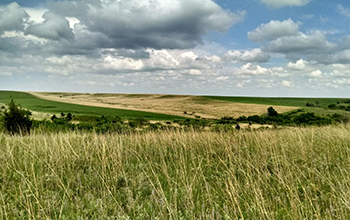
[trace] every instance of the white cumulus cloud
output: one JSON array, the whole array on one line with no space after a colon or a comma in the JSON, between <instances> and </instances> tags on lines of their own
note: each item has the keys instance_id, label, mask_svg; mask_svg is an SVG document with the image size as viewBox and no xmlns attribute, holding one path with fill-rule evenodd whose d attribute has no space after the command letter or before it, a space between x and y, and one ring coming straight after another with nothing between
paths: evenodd
<instances>
[{"instance_id":1,"label":"white cumulus cloud","mask_svg":"<svg viewBox=\"0 0 350 220\"><path fill-rule=\"evenodd\" d=\"M304 59L299 59L299 60L295 62L296 63L290 62L288 63L288 67L293 70L302 71L304 71L307 67L308 69L308 62L303 60Z\"/></svg>"},{"instance_id":2,"label":"white cumulus cloud","mask_svg":"<svg viewBox=\"0 0 350 220\"><path fill-rule=\"evenodd\" d=\"M260 66L261 65L256 65L249 63L246 64L241 67L241 68L236 70L235 73L235 74L242 75L265 75L271 73L271 70Z\"/></svg>"},{"instance_id":3,"label":"white cumulus cloud","mask_svg":"<svg viewBox=\"0 0 350 220\"><path fill-rule=\"evenodd\" d=\"M297 34L299 30L299 24L290 19L282 21L274 20L273 20L266 24L262 24L254 30L249 32L248 33L248 38L253 41L267 41L276 39L285 36L289 36Z\"/></svg>"},{"instance_id":4,"label":"white cumulus cloud","mask_svg":"<svg viewBox=\"0 0 350 220\"><path fill-rule=\"evenodd\" d=\"M308 34L300 33L300 32L296 35L291 36L287 36L279 38L270 42L266 49L266 50L270 52L283 53L287 54L290 53L302 52L306 54L309 53L314 53L325 52L330 51L336 48L336 45L326 40L326 35L319 31L315 31L314 33Z\"/></svg>"},{"instance_id":5,"label":"white cumulus cloud","mask_svg":"<svg viewBox=\"0 0 350 220\"><path fill-rule=\"evenodd\" d=\"M322 76L322 72L319 70L314 70L316 71L312 71L310 74L311 77L318 77Z\"/></svg>"},{"instance_id":6,"label":"white cumulus cloud","mask_svg":"<svg viewBox=\"0 0 350 220\"><path fill-rule=\"evenodd\" d=\"M291 81L285 80L284 79L281 83L282 86L290 88L291 87L293 87L293 82Z\"/></svg>"},{"instance_id":7,"label":"white cumulus cloud","mask_svg":"<svg viewBox=\"0 0 350 220\"><path fill-rule=\"evenodd\" d=\"M276 8L280 8L290 6L303 6L312 1L310 0L262 0L260 1L269 7Z\"/></svg>"},{"instance_id":8,"label":"white cumulus cloud","mask_svg":"<svg viewBox=\"0 0 350 220\"><path fill-rule=\"evenodd\" d=\"M269 54L264 52L259 48L254 48L256 49L243 51L237 50L231 50L226 53L223 57L223 59L227 61L231 61L236 62L236 61L241 62L254 62L261 63L269 61L270 57L270 55Z\"/></svg>"}]
</instances>

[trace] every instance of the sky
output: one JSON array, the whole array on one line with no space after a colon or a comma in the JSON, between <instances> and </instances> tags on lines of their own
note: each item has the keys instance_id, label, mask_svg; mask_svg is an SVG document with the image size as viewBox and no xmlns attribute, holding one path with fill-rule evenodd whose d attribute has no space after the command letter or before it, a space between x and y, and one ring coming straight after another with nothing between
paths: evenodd
<instances>
[{"instance_id":1,"label":"sky","mask_svg":"<svg viewBox=\"0 0 350 220\"><path fill-rule=\"evenodd\" d=\"M0 90L106 93L149 93L239 96L298 97L350 97L350 2L346 0L177 0L63 0L59 1L45 0L0 0Z\"/></svg>"}]
</instances>

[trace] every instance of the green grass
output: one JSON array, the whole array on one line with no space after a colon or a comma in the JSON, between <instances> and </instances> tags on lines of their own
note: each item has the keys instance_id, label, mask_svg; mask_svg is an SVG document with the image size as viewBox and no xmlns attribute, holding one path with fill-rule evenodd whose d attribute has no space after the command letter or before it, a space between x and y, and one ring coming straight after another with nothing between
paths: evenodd
<instances>
[{"instance_id":1,"label":"green grass","mask_svg":"<svg viewBox=\"0 0 350 220\"><path fill-rule=\"evenodd\" d=\"M306 103L314 103L314 105L317 100L321 108L327 108L329 104L335 104L335 103L344 101L350 99L340 98L287 98L283 97L279 98L259 97L237 97L217 96L203 96L203 97L216 100L235 102L242 103L258 104L271 105L289 106L300 107L305 107Z\"/></svg>"},{"instance_id":2,"label":"green grass","mask_svg":"<svg viewBox=\"0 0 350 220\"><path fill-rule=\"evenodd\" d=\"M0 216L4 219L239 219L350 219L350 127L342 125L337 126L298 128L244 132L221 133L188 131L189 132L169 131L142 133L99 135L92 133L76 133L72 132L48 134L36 131L30 136L10 136L0 133Z\"/></svg>"},{"instance_id":3,"label":"green grass","mask_svg":"<svg viewBox=\"0 0 350 220\"><path fill-rule=\"evenodd\" d=\"M98 116L105 115L114 116L118 116L124 119L133 118L138 118L143 117L152 120L168 120L183 119L182 117L148 112L138 111L119 109L98 107L88 106L58 102L41 99L34 96L30 94L24 92L6 91L0 91L0 103L9 103L11 99L10 96L16 101L14 102L21 104L21 106L32 111L42 112L46 113L55 114L59 114L62 112L67 113L69 112L76 115L87 115Z\"/></svg>"},{"instance_id":4,"label":"green grass","mask_svg":"<svg viewBox=\"0 0 350 220\"><path fill-rule=\"evenodd\" d=\"M209 100L217 100L233 102L241 103L254 104L259 104L275 106L277 105L282 106L288 106L299 107L305 112L312 112L318 115L323 116L330 114L348 114L350 113L342 110L334 110L328 109L328 105L349 100L348 98L291 98L281 97L277 98L265 97L238 97L216 96L202 96ZM306 107L306 103L311 103L316 104L316 100L320 107Z\"/></svg>"}]
</instances>

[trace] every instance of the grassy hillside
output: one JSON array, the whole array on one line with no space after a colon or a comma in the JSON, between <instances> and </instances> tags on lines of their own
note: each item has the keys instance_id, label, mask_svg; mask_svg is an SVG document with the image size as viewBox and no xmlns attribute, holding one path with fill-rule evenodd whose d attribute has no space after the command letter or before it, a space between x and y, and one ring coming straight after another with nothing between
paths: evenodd
<instances>
[{"instance_id":1,"label":"grassy hillside","mask_svg":"<svg viewBox=\"0 0 350 220\"><path fill-rule=\"evenodd\" d=\"M141 111L137 111L120 109L97 107L89 106L73 104L59 102L46 100L38 98L30 94L24 92L6 91L0 91L0 103L9 103L12 98L23 107L33 111L42 112L53 114L58 114L62 112L67 113L69 112L76 115L88 115L99 116L103 115L118 116L122 118L137 118L142 117L154 120L169 120L180 119L183 117L174 116L170 115L153 113Z\"/></svg>"},{"instance_id":2,"label":"grassy hillside","mask_svg":"<svg viewBox=\"0 0 350 220\"><path fill-rule=\"evenodd\" d=\"M334 114L349 115L349 112L341 110L334 110L327 108L331 104L336 104L337 102L341 103L350 99L344 98L290 98L282 97L278 98L260 97L237 97L215 96L203 96L210 100L218 100L239 103L247 103L252 104L250 103L258 104L276 106L289 106L298 107L302 109L306 112L312 112L318 115L324 116ZM319 107L307 107L306 104L311 103Z\"/></svg>"},{"instance_id":3,"label":"grassy hillside","mask_svg":"<svg viewBox=\"0 0 350 220\"><path fill-rule=\"evenodd\" d=\"M78 219L254 219L350 219L350 208L348 204L350 200L350 126L340 126L299 128L276 130L269 130L249 132L218 133L189 131L185 132L174 131L105 135L97 135L93 133L61 133L43 134L39 133L23 137L0 134L0 215L5 219Z\"/></svg>"},{"instance_id":4,"label":"grassy hillside","mask_svg":"<svg viewBox=\"0 0 350 220\"><path fill-rule=\"evenodd\" d=\"M236 103L211 99L199 96L183 95L142 94L108 94L72 93L31 93L40 98L55 101L68 103L79 104L101 107L105 107L143 111L166 114L175 115L192 118L198 117L207 118L220 118L226 116L231 116L238 117L242 115L258 115L266 113L267 105ZM288 112L296 109L295 107L283 106L274 106L278 112Z\"/></svg>"},{"instance_id":5,"label":"grassy hillside","mask_svg":"<svg viewBox=\"0 0 350 220\"><path fill-rule=\"evenodd\" d=\"M350 99L338 98L288 98L280 97L282 98L256 97L239 97L217 96L203 96L210 99L225 101L241 103L252 103L256 104L275 105L286 106L305 107L307 102L308 103L315 103L316 101L319 103L320 107L325 108L330 104L334 104L335 103L344 101Z\"/></svg>"}]
</instances>

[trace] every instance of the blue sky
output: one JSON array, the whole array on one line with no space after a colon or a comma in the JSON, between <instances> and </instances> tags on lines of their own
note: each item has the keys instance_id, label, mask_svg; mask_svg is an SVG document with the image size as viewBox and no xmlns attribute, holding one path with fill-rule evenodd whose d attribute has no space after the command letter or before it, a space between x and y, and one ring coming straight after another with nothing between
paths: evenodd
<instances>
[{"instance_id":1,"label":"blue sky","mask_svg":"<svg viewBox=\"0 0 350 220\"><path fill-rule=\"evenodd\" d=\"M343 0L249 0L244 1L228 0L94 0L30 1L24 0L18 1L0 0L0 90L89 92L187 94L199 94L241 96L283 96L326 97L350 97L350 2Z\"/></svg>"}]
</instances>

